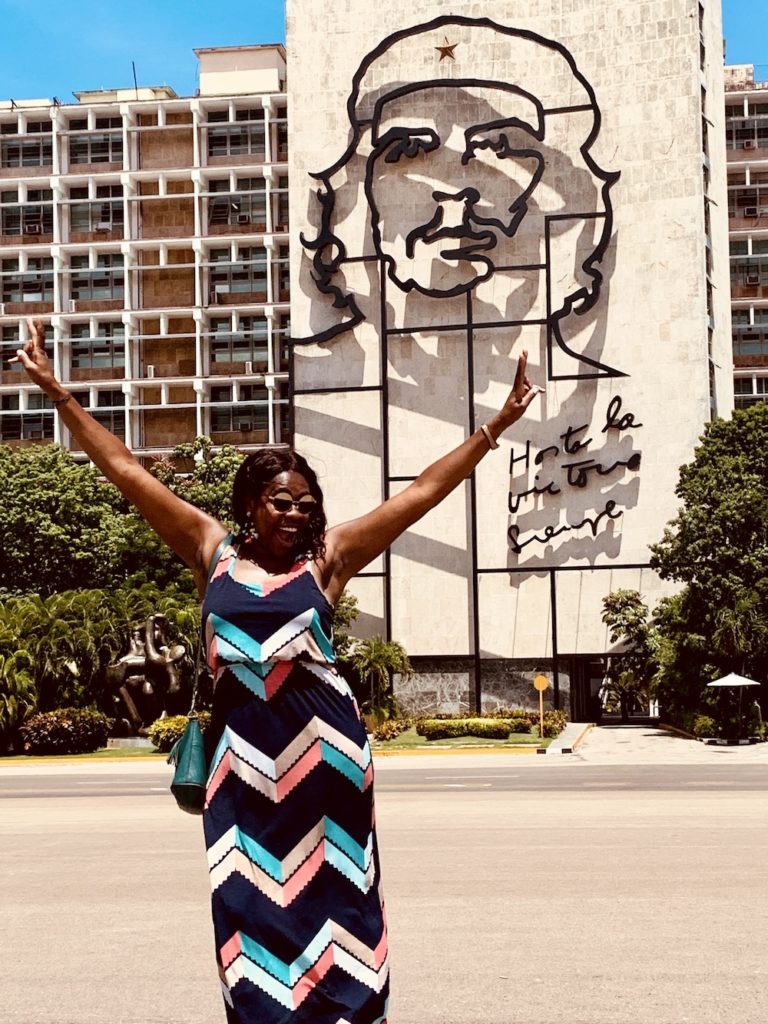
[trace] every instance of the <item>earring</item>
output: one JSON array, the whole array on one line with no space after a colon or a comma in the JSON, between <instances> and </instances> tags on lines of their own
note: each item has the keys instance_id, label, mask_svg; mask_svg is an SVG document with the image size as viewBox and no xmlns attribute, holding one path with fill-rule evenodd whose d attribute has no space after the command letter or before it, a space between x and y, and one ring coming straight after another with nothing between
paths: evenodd
<instances>
[{"instance_id":1,"label":"earring","mask_svg":"<svg viewBox=\"0 0 768 1024\"><path fill-rule=\"evenodd\" d=\"M253 522L251 513L250 511L246 513L245 521L241 533L244 543L252 543L258 539L258 533Z\"/></svg>"}]
</instances>

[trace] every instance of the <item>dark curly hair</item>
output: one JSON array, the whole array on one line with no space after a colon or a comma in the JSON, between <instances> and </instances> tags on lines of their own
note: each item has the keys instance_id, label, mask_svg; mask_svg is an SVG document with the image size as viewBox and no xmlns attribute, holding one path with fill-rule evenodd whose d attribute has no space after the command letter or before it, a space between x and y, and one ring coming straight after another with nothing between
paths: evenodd
<instances>
[{"instance_id":1,"label":"dark curly hair","mask_svg":"<svg viewBox=\"0 0 768 1024\"><path fill-rule=\"evenodd\" d=\"M310 494L315 498L317 505L306 526L297 538L297 548L313 558L322 558L325 553L324 535L328 527L323 504L323 494L314 471L303 456L290 448L264 448L248 455L239 466L233 483L232 502L233 517L239 529L235 537L235 542L242 542L247 520L248 506L254 498L260 496L271 481L281 473L293 471L302 475L307 481Z\"/></svg>"}]
</instances>

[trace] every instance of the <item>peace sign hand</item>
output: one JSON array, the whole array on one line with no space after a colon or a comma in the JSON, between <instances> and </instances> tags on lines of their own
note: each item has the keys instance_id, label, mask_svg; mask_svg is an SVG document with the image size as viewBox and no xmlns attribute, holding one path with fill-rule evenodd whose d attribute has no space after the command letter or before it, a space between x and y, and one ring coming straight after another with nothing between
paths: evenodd
<instances>
[{"instance_id":1,"label":"peace sign hand","mask_svg":"<svg viewBox=\"0 0 768 1024\"><path fill-rule=\"evenodd\" d=\"M17 350L16 356L9 361L12 363L21 363L31 380L44 390L56 384L51 365L45 350L44 324L42 320L29 318L27 322L28 332L28 338L23 347Z\"/></svg>"},{"instance_id":2,"label":"peace sign hand","mask_svg":"<svg viewBox=\"0 0 768 1024\"><path fill-rule=\"evenodd\" d=\"M510 426L522 417L531 403L537 395L543 393L544 389L531 383L525 373L527 363L528 353L524 350L519 358L513 387L498 416L503 430Z\"/></svg>"}]
</instances>

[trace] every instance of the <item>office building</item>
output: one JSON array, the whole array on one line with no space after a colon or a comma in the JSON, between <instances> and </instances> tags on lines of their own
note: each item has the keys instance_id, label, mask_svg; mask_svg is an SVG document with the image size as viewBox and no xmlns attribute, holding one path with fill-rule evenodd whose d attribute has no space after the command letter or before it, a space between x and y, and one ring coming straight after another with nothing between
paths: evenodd
<instances>
[{"instance_id":1,"label":"office building","mask_svg":"<svg viewBox=\"0 0 768 1024\"><path fill-rule=\"evenodd\" d=\"M198 49L200 87L195 97L179 97L169 86L77 92L76 101L8 99L0 107L0 442L23 446L49 440L75 447L46 398L29 383L22 370L6 364L25 335L24 316L43 318L56 373L77 399L141 458L151 459L202 433L244 449L286 438L288 427L286 338L289 324L286 68L284 48L277 45Z\"/></svg>"},{"instance_id":2,"label":"office building","mask_svg":"<svg viewBox=\"0 0 768 1024\"><path fill-rule=\"evenodd\" d=\"M768 67L739 65L725 67L726 142L728 177L728 208L730 235L731 293L735 405L742 408L768 399Z\"/></svg>"}]
</instances>

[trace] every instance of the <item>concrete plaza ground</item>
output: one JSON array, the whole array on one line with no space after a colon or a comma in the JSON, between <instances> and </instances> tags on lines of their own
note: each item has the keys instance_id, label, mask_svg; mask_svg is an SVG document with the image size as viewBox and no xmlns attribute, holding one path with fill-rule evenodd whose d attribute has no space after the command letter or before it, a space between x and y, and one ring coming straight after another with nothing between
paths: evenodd
<instances>
[{"instance_id":1,"label":"concrete plaza ground","mask_svg":"<svg viewBox=\"0 0 768 1024\"><path fill-rule=\"evenodd\" d=\"M768 1017L768 917L762 871L768 849L768 808L763 781L766 748L711 748L641 728L593 730L577 753L556 758L480 754L383 758L377 763L378 817L392 945L392 1024L721 1024L762 1024ZM0 859L4 908L0 921L0 1018L4 1024L214 1024L223 1020L213 965L206 876L199 822L177 812L166 792L167 768L156 763L0 768Z\"/></svg>"}]
</instances>

